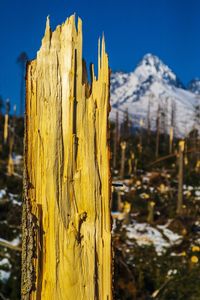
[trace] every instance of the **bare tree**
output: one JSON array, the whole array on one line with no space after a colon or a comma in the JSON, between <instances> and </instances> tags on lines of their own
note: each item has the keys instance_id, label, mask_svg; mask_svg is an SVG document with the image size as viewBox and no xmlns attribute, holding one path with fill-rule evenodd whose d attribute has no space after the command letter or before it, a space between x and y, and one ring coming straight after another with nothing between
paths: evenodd
<instances>
[{"instance_id":1,"label":"bare tree","mask_svg":"<svg viewBox=\"0 0 200 300\"><path fill-rule=\"evenodd\" d=\"M157 159L159 155L159 151L160 135L160 105L159 103L157 111L156 126L156 157Z\"/></svg>"},{"instance_id":2,"label":"bare tree","mask_svg":"<svg viewBox=\"0 0 200 300\"><path fill-rule=\"evenodd\" d=\"M197 102L194 108L194 123L195 123L194 125L196 129L195 142L194 140L195 146L195 147L197 154L197 163L200 159L200 154L199 156L200 148L199 136L200 132L200 97L198 97L197 100Z\"/></svg>"},{"instance_id":3,"label":"bare tree","mask_svg":"<svg viewBox=\"0 0 200 300\"><path fill-rule=\"evenodd\" d=\"M121 125L121 135L125 141L126 140L130 137L130 118L128 110L128 108L124 111L123 122Z\"/></svg>"},{"instance_id":4,"label":"bare tree","mask_svg":"<svg viewBox=\"0 0 200 300\"><path fill-rule=\"evenodd\" d=\"M150 94L148 101L148 105L147 116L147 130L148 140L148 144L150 144L150 140L151 128L151 121L150 116L151 112L150 109L151 105L151 101L153 98L154 97L153 94Z\"/></svg>"},{"instance_id":5,"label":"bare tree","mask_svg":"<svg viewBox=\"0 0 200 300\"><path fill-rule=\"evenodd\" d=\"M169 125L169 153L171 154L173 151L173 142L175 134L175 130L176 120L175 121L176 115L176 104L174 100L171 100L171 113Z\"/></svg>"},{"instance_id":6,"label":"bare tree","mask_svg":"<svg viewBox=\"0 0 200 300\"><path fill-rule=\"evenodd\" d=\"M10 105L10 101L8 98L6 101L6 110L4 122L4 143L6 144L8 139L9 129L9 119Z\"/></svg>"},{"instance_id":7,"label":"bare tree","mask_svg":"<svg viewBox=\"0 0 200 300\"><path fill-rule=\"evenodd\" d=\"M127 144L124 140L123 143L122 141L120 145L121 147L121 164L120 175L121 179L124 179L125 163L125 155Z\"/></svg>"},{"instance_id":8,"label":"bare tree","mask_svg":"<svg viewBox=\"0 0 200 300\"><path fill-rule=\"evenodd\" d=\"M179 166L178 177L178 191L177 208L177 214L181 214L182 210L183 200L183 172L184 160L183 162L184 157L183 152L184 154L185 141L180 141L179 144L178 162Z\"/></svg>"},{"instance_id":9,"label":"bare tree","mask_svg":"<svg viewBox=\"0 0 200 300\"><path fill-rule=\"evenodd\" d=\"M115 127L114 134L114 144L113 159L113 168L115 171L116 167L117 163L116 164L117 160L117 152L119 140L119 119L118 112L117 110L116 115Z\"/></svg>"}]
</instances>

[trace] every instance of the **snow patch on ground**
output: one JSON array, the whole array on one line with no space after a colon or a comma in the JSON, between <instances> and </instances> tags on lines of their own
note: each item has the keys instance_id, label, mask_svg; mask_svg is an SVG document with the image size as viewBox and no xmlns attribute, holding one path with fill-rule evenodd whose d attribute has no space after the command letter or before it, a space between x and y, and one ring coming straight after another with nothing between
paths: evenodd
<instances>
[{"instance_id":1,"label":"snow patch on ground","mask_svg":"<svg viewBox=\"0 0 200 300\"><path fill-rule=\"evenodd\" d=\"M9 271L0 270L0 280L5 281L7 281L9 278L11 274L11 272Z\"/></svg>"},{"instance_id":2,"label":"snow patch on ground","mask_svg":"<svg viewBox=\"0 0 200 300\"><path fill-rule=\"evenodd\" d=\"M14 246L18 246L19 245L21 241L19 236L17 237L11 241L10 241L0 238L0 242L12 244L10 245Z\"/></svg>"},{"instance_id":3,"label":"snow patch on ground","mask_svg":"<svg viewBox=\"0 0 200 300\"><path fill-rule=\"evenodd\" d=\"M9 197L12 202L14 205L18 205L21 206L22 204L22 202L17 199L19 199L19 195L14 194L10 193L9 192Z\"/></svg>"},{"instance_id":4,"label":"snow patch on ground","mask_svg":"<svg viewBox=\"0 0 200 300\"><path fill-rule=\"evenodd\" d=\"M0 199L3 199L6 195L6 190L4 189L0 189Z\"/></svg>"},{"instance_id":5,"label":"snow patch on ground","mask_svg":"<svg viewBox=\"0 0 200 300\"><path fill-rule=\"evenodd\" d=\"M9 278L11 274L10 270L12 266L11 265L8 259L9 258L2 258L4 259L0 260L0 267L5 269L1 269L0 272L0 280L5 281L7 281Z\"/></svg>"},{"instance_id":6,"label":"snow patch on ground","mask_svg":"<svg viewBox=\"0 0 200 300\"><path fill-rule=\"evenodd\" d=\"M10 267L11 267L11 265L8 259L9 258L2 258L4 259L0 260L0 266L2 266L6 265Z\"/></svg>"},{"instance_id":7,"label":"snow patch on ground","mask_svg":"<svg viewBox=\"0 0 200 300\"><path fill-rule=\"evenodd\" d=\"M167 248L168 248L174 245L180 244L182 240L182 236L179 235L170 230L164 226L157 226L157 228L152 226L147 223L138 223L134 222L134 223L126 227L127 232L127 236L130 240L132 239L136 241L136 242L139 246L148 245L153 245L158 255L160 255L166 252Z\"/></svg>"},{"instance_id":8,"label":"snow patch on ground","mask_svg":"<svg viewBox=\"0 0 200 300\"><path fill-rule=\"evenodd\" d=\"M13 160L15 165L18 165L22 163L23 159L24 158L20 155L14 155Z\"/></svg>"}]
</instances>

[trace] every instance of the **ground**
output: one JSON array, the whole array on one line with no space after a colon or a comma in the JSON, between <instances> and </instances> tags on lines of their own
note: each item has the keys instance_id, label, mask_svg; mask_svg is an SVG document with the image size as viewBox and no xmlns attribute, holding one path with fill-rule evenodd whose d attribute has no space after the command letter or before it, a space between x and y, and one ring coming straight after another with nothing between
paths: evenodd
<instances>
[{"instance_id":1,"label":"ground","mask_svg":"<svg viewBox=\"0 0 200 300\"><path fill-rule=\"evenodd\" d=\"M112 169L113 192L112 197L112 216L113 222L112 231L113 239L114 275L113 292L116 300L146 300L150 299L169 300L200 300L200 289L199 285L200 269L200 187L199 170L196 163L197 158L191 153L187 158L189 162L184 165L183 203L181 214L177 214L178 164L177 156L152 164L156 160L154 152L155 142L152 136L152 143L148 145L144 136L142 154L138 150L138 133L134 132L131 136L131 143L127 139L128 147L126 153L125 173L123 178L119 175L121 154L119 144L117 164L117 169ZM16 133L16 142L13 153L14 167L14 174L10 177L7 172L8 154L8 145L3 143L2 133L3 123L1 118L0 127L1 142L0 161L0 299L20 300L21 244L21 220L22 198L22 177L23 161L22 157L23 147L23 122L19 118ZM132 174L128 174L128 159L130 155L130 148L134 151L135 157L138 161L137 168L133 168ZM164 157L167 153L164 142L162 142L160 157ZM113 128L111 125L111 151L113 146L112 132ZM178 141L176 141L173 149L177 149Z\"/></svg>"}]
</instances>

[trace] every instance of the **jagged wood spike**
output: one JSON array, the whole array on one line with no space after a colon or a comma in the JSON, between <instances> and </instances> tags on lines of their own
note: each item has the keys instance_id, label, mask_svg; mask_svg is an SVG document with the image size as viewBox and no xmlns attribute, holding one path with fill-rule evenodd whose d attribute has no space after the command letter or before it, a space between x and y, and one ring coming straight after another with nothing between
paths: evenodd
<instances>
[{"instance_id":1,"label":"jagged wood spike","mask_svg":"<svg viewBox=\"0 0 200 300\"><path fill-rule=\"evenodd\" d=\"M75 24L75 16L71 16L65 23L57 27L55 31L51 31L48 18L41 48L37 54L37 58L28 64L26 79L26 110L25 133L24 200L23 211L22 278L22 299L65 300L112 300L111 285L111 235L110 212L110 156L108 140L109 86L109 76L108 57L105 51L104 38L102 42L101 53L98 58L99 64L98 80L94 75L94 68L92 68L92 82L90 87L87 78L86 68L82 58L82 22L78 18L78 30Z\"/></svg>"},{"instance_id":2,"label":"jagged wood spike","mask_svg":"<svg viewBox=\"0 0 200 300\"><path fill-rule=\"evenodd\" d=\"M9 115L7 114L5 114L4 125L4 144L6 144L8 139L8 129Z\"/></svg>"}]
</instances>

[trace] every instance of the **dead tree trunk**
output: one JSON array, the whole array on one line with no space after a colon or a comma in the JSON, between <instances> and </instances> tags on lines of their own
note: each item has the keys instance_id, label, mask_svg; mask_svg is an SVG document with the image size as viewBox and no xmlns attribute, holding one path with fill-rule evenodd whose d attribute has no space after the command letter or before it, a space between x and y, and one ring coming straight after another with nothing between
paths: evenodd
<instances>
[{"instance_id":1,"label":"dead tree trunk","mask_svg":"<svg viewBox=\"0 0 200 300\"><path fill-rule=\"evenodd\" d=\"M147 222L151 224L153 224L154 220L154 209L155 203L154 201L150 201L149 203L148 201L148 211Z\"/></svg>"},{"instance_id":2,"label":"dead tree trunk","mask_svg":"<svg viewBox=\"0 0 200 300\"><path fill-rule=\"evenodd\" d=\"M143 131L144 125L144 121L141 117L140 122L140 129L139 144L139 149L140 157L142 155L143 145Z\"/></svg>"},{"instance_id":3,"label":"dead tree trunk","mask_svg":"<svg viewBox=\"0 0 200 300\"><path fill-rule=\"evenodd\" d=\"M151 123L150 112L151 114L150 110L151 106L151 101L150 101L153 97L153 96L152 94L148 100L148 104L147 119L147 139L148 145L150 144L151 130Z\"/></svg>"},{"instance_id":4,"label":"dead tree trunk","mask_svg":"<svg viewBox=\"0 0 200 300\"><path fill-rule=\"evenodd\" d=\"M90 86L86 76L87 72L82 59L82 21L78 19L78 29L75 24L75 16L71 16L63 25L57 27L55 31L51 31L48 18L44 37L36 59L30 62L27 67L26 82L25 158L24 177L23 230L22 257L22 299L63 300L111 300L111 235L110 212L110 175L108 135L109 89L109 76L108 59L103 38L98 61L98 79L94 74L94 67L91 68L92 77Z\"/></svg>"},{"instance_id":5,"label":"dead tree trunk","mask_svg":"<svg viewBox=\"0 0 200 300\"><path fill-rule=\"evenodd\" d=\"M156 157L157 159L159 155L159 151L160 137L160 106L159 104L157 112L156 127Z\"/></svg>"},{"instance_id":6,"label":"dead tree trunk","mask_svg":"<svg viewBox=\"0 0 200 300\"><path fill-rule=\"evenodd\" d=\"M10 105L10 101L8 98L6 101L6 110L4 124L4 144L6 144L8 140L9 130L9 119Z\"/></svg>"},{"instance_id":7,"label":"dead tree trunk","mask_svg":"<svg viewBox=\"0 0 200 300\"><path fill-rule=\"evenodd\" d=\"M114 144L113 159L113 168L115 171L117 164L117 152L118 148L119 136L119 121L118 112L117 110L116 115L115 127L114 134Z\"/></svg>"},{"instance_id":8,"label":"dead tree trunk","mask_svg":"<svg viewBox=\"0 0 200 300\"><path fill-rule=\"evenodd\" d=\"M4 144L6 144L8 139L8 123L9 117L7 113L5 114L4 127Z\"/></svg>"},{"instance_id":9,"label":"dead tree trunk","mask_svg":"<svg viewBox=\"0 0 200 300\"><path fill-rule=\"evenodd\" d=\"M135 156L133 151L130 152L130 157L128 161L129 170L128 173L131 177L134 175L134 164Z\"/></svg>"},{"instance_id":10,"label":"dead tree trunk","mask_svg":"<svg viewBox=\"0 0 200 300\"><path fill-rule=\"evenodd\" d=\"M181 214L182 210L183 200L183 166L184 162L183 160L184 144L185 143L184 141L180 141L179 144L179 165L178 182L178 193L177 210L177 214Z\"/></svg>"},{"instance_id":11,"label":"dead tree trunk","mask_svg":"<svg viewBox=\"0 0 200 300\"><path fill-rule=\"evenodd\" d=\"M14 167L13 154L14 138L14 133L12 133L14 132L10 133L9 140L9 156L8 160L7 169L8 176L12 176L14 173Z\"/></svg>"},{"instance_id":12,"label":"dead tree trunk","mask_svg":"<svg viewBox=\"0 0 200 300\"><path fill-rule=\"evenodd\" d=\"M121 145L121 164L120 173L120 177L123 181L124 177L125 165L125 155L127 143L124 141L125 142L121 142L120 147Z\"/></svg>"},{"instance_id":13,"label":"dead tree trunk","mask_svg":"<svg viewBox=\"0 0 200 300\"><path fill-rule=\"evenodd\" d=\"M172 154L173 148L173 128L174 127L170 126L169 137L169 154Z\"/></svg>"}]
</instances>

